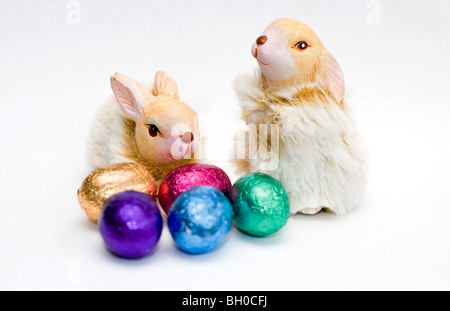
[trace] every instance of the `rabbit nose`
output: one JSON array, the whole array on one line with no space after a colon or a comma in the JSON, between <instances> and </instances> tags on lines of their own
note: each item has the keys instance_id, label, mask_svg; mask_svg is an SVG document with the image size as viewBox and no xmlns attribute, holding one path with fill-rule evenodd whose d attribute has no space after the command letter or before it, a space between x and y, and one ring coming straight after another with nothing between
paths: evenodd
<instances>
[{"instance_id":1,"label":"rabbit nose","mask_svg":"<svg viewBox=\"0 0 450 311\"><path fill-rule=\"evenodd\" d=\"M185 134L181 135L180 136L181 140L185 143L187 144L191 143L194 139L194 134L191 132L186 132Z\"/></svg>"},{"instance_id":2,"label":"rabbit nose","mask_svg":"<svg viewBox=\"0 0 450 311\"><path fill-rule=\"evenodd\" d=\"M258 37L256 41L256 42L258 46L263 45L265 44L267 40L267 36L263 35L263 36Z\"/></svg>"}]
</instances>

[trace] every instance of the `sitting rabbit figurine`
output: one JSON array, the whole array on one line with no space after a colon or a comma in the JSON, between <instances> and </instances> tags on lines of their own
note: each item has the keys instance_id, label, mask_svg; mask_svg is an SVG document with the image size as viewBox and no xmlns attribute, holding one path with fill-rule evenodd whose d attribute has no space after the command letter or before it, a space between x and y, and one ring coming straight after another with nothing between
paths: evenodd
<instances>
[{"instance_id":1,"label":"sitting rabbit figurine","mask_svg":"<svg viewBox=\"0 0 450 311\"><path fill-rule=\"evenodd\" d=\"M248 170L253 171L262 171L282 181L289 195L291 204L291 213L316 214L322 209L337 214L344 214L356 206L360 201L366 181L368 156L365 145L359 135L344 98L345 88L342 70L333 56L325 48L317 36L307 25L292 19L279 19L270 24L253 45L252 52L258 63L260 69L255 75L239 75L236 80L235 89L243 109L243 119L249 124L258 125L250 128L250 132L258 132L259 125L272 125L268 132L274 134L273 125L277 125L279 133L279 154L267 154L273 151L259 147L257 159L246 159ZM263 160L274 156L278 158L278 168L265 172Z\"/></svg>"},{"instance_id":2,"label":"sitting rabbit figurine","mask_svg":"<svg viewBox=\"0 0 450 311\"><path fill-rule=\"evenodd\" d=\"M148 90L139 83L120 73L114 74L111 78L111 85L115 98L106 103L99 112L92 127L89 145L89 156L92 166L96 168L103 167L118 163L136 163L145 166L152 174L156 180L162 179L169 171L179 166L192 162L188 157L194 152L196 140L194 132L197 127L197 114L190 106L180 101L176 84L174 80L163 71L156 74L152 92Z\"/></svg>"}]
</instances>

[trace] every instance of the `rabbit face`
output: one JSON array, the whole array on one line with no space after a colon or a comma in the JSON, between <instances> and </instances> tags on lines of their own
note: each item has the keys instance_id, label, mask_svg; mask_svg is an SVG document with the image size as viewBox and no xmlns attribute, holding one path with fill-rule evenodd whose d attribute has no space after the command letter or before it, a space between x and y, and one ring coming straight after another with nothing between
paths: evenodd
<instances>
[{"instance_id":1,"label":"rabbit face","mask_svg":"<svg viewBox=\"0 0 450 311\"><path fill-rule=\"evenodd\" d=\"M198 135L193 134L197 127L197 115L194 110L182 102L168 97L160 96L156 103L145 108L141 118L136 125L136 142L142 155L146 155L150 156L153 162L165 164L180 160L191 155L194 151Z\"/></svg>"},{"instance_id":2,"label":"rabbit face","mask_svg":"<svg viewBox=\"0 0 450 311\"><path fill-rule=\"evenodd\" d=\"M117 73L111 77L112 88L118 103L126 117L134 121L136 125L135 132L135 139L140 155L152 163L167 164L180 160L189 156L194 152L197 136L193 133L197 126L197 114L191 107L180 101L175 81L169 76L162 72L157 72L152 93L140 84L123 74Z\"/></svg>"},{"instance_id":3,"label":"rabbit face","mask_svg":"<svg viewBox=\"0 0 450 311\"><path fill-rule=\"evenodd\" d=\"M288 80L294 78L307 81L313 79L317 70L320 66L320 61L322 57L324 48L316 34L306 25L300 22L288 19L280 19L270 24L263 33L252 46L252 54L257 60L261 70L266 78L271 81L279 81Z\"/></svg>"},{"instance_id":4,"label":"rabbit face","mask_svg":"<svg viewBox=\"0 0 450 311\"><path fill-rule=\"evenodd\" d=\"M342 71L333 56L326 50L318 37L313 30L306 25L296 20L290 19L279 19L270 24L252 46L252 54L257 60L261 71L266 80L269 87L277 88L310 82L323 82L336 97L343 97L343 84L344 84Z\"/></svg>"}]
</instances>

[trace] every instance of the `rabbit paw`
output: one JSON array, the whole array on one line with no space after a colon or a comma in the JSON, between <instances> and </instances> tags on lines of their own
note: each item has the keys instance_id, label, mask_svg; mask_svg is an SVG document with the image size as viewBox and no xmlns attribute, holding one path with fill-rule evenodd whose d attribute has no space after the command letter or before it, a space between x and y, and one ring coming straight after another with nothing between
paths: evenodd
<instances>
[{"instance_id":1,"label":"rabbit paw","mask_svg":"<svg viewBox=\"0 0 450 311\"><path fill-rule=\"evenodd\" d=\"M267 113L265 111L261 110L257 110L250 112L247 116L245 122L246 120L247 125L254 125L267 124L271 124L271 120Z\"/></svg>"},{"instance_id":2,"label":"rabbit paw","mask_svg":"<svg viewBox=\"0 0 450 311\"><path fill-rule=\"evenodd\" d=\"M314 215L320 212L321 211L323 207L319 207L317 208L306 208L299 211L299 213L307 215Z\"/></svg>"}]
</instances>

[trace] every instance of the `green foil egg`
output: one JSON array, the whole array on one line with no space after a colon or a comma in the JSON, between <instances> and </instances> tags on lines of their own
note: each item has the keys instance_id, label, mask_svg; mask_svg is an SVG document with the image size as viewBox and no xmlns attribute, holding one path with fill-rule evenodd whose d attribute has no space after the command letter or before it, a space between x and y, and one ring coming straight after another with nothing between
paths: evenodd
<instances>
[{"instance_id":1,"label":"green foil egg","mask_svg":"<svg viewBox=\"0 0 450 311\"><path fill-rule=\"evenodd\" d=\"M263 237L277 232L286 225L290 212L290 207L288 195L281 182L274 178L266 174L260 173L250 173L237 180L230 190L230 197L235 214L234 222L238 229L253 236Z\"/></svg>"}]
</instances>

